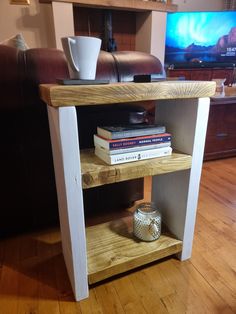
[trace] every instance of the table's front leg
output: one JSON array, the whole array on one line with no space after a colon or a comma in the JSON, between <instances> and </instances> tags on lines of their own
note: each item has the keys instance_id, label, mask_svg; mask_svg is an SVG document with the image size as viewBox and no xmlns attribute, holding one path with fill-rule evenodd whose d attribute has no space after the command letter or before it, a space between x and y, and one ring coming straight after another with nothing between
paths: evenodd
<instances>
[{"instance_id":1,"label":"table's front leg","mask_svg":"<svg viewBox=\"0 0 236 314\"><path fill-rule=\"evenodd\" d=\"M77 120L75 107L65 107L55 108L48 106L48 113L54 164L58 201L63 252L67 269L73 290L77 301L88 297L87 267L86 244L84 213L82 188L81 179L81 173L80 156L78 134Z\"/></svg>"}]
</instances>

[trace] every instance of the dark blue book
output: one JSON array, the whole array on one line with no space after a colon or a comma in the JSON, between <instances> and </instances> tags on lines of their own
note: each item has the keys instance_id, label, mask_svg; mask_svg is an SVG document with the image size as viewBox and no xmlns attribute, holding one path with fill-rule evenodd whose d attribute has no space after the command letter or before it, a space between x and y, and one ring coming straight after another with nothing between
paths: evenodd
<instances>
[{"instance_id":1,"label":"dark blue book","mask_svg":"<svg viewBox=\"0 0 236 314\"><path fill-rule=\"evenodd\" d=\"M118 139L135 137L140 136L144 136L158 134L167 132L165 126L154 124L131 124L129 125L125 125L107 126L97 127L97 134L102 137L104 138L111 139Z\"/></svg>"}]
</instances>

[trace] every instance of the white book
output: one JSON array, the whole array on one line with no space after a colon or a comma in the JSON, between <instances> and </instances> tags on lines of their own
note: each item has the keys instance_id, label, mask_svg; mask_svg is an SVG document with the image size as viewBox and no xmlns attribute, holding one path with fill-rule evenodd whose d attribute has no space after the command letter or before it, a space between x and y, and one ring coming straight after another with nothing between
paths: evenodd
<instances>
[{"instance_id":1,"label":"white book","mask_svg":"<svg viewBox=\"0 0 236 314\"><path fill-rule=\"evenodd\" d=\"M126 153L131 152L147 150L149 150L163 147L167 147L171 146L171 142L169 141L167 142L165 142L157 144L147 145L131 147L126 148L114 149L110 150L103 147L95 143L95 147L99 148L100 149L105 153L109 155L113 155Z\"/></svg>"},{"instance_id":2,"label":"white book","mask_svg":"<svg viewBox=\"0 0 236 314\"><path fill-rule=\"evenodd\" d=\"M95 155L97 156L108 164L110 165L126 163L136 161L154 158L166 156L171 155L172 151L172 147L165 147L147 150L131 152L127 153L111 155L106 153L101 149L97 147L95 147Z\"/></svg>"},{"instance_id":3,"label":"white book","mask_svg":"<svg viewBox=\"0 0 236 314\"><path fill-rule=\"evenodd\" d=\"M158 144L165 142L170 142L172 137L170 133L159 133L161 134L156 134L152 135L135 137L131 138L126 138L111 140L113 139L106 139L96 134L94 134L94 145L103 147L108 150L119 149L134 147Z\"/></svg>"}]
</instances>

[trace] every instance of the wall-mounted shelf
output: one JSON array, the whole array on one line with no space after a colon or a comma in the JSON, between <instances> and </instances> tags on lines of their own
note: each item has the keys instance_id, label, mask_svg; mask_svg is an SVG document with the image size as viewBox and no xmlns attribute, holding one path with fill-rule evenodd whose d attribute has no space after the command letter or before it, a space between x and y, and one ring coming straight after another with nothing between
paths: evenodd
<instances>
[{"instance_id":1,"label":"wall-mounted shelf","mask_svg":"<svg viewBox=\"0 0 236 314\"><path fill-rule=\"evenodd\" d=\"M56 2L71 3L76 6L77 5L82 7L103 8L115 10L124 10L138 12L156 11L163 12L173 12L177 11L177 5L164 3L162 2L155 1L133 0L120 0L116 1L104 0L39 0L40 3L49 3Z\"/></svg>"}]
</instances>

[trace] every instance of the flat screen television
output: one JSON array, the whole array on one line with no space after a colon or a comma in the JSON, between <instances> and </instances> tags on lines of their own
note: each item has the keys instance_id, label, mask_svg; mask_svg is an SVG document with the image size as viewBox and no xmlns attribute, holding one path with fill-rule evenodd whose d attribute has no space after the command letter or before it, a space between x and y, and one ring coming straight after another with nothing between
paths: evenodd
<instances>
[{"instance_id":1,"label":"flat screen television","mask_svg":"<svg viewBox=\"0 0 236 314\"><path fill-rule=\"evenodd\" d=\"M177 68L185 66L208 67L219 65L225 66L236 63L236 11L217 11L213 12L182 12L168 13L167 16L166 32L165 55L165 63L167 66L172 65Z\"/></svg>"}]
</instances>

